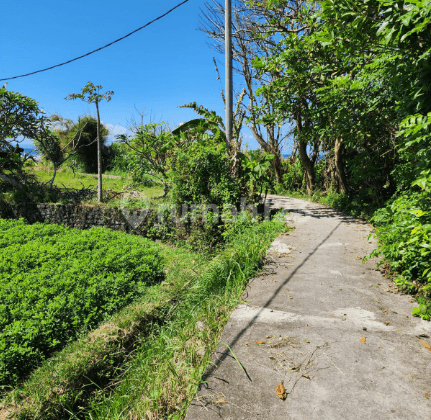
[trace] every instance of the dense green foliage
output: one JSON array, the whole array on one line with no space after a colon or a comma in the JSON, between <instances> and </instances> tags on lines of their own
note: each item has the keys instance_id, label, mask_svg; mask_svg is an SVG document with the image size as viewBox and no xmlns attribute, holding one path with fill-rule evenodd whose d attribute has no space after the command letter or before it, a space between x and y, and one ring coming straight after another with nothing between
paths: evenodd
<instances>
[{"instance_id":1,"label":"dense green foliage","mask_svg":"<svg viewBox=\"0 0 431 420\"><path fill-rule=\"evenodd\" d=\"M376 233L379 239L379 246L372 256L383 254L390 263L392 269L397 276L396 281L401 290L417 295L420 306L413 313L427 319L431 319L431 268L430 264L431 254L431 198L418 193L400 195L392 200L384 207L376 211L372 219L376 229Z\"/></svg>"},{"instance_id":2,"label":"dense green foliage","mask_svg":"<svg viewBox=\"0 0 431 420\"><path fill-rule=\"evenodd\" d=\"M179 204L193 204L208 203L220 206L230 203L235 204L240 202L240 189L239 180L235 180L230 173L229 158L226 151L224 142L218 142L212 138L205 139L197 138L196 141L192 142L185 147L178 146L171 160L172 195L175 202Z\"/></svg>"},{"instance_id":3,"label":"dense green foliage","mask_svg":"<svg viewBox=\"0 0 431 420\"><path fill-rule=\"evenodd\" d=\"M17 141L22 136L33 138L37 137L42 129L44 119L43 114L36 101L18 93L9 91L4 86L0 90L0 192L3 184L17 188L23 189L23 186L27 181L24 170L24 165L28 157L21 154L24 150L17 145L13 145L12 142Z\"/></svg>"},{"instance_id":4,"label":"dense green foliage","mask_svg":"<svg viewBox=\"0 0 431 420\"><path fill-rule=\"evenodd\" d=\"M28 227L23 221L0 220L1 243L0 267L0 381L2 385L13 383L25 376L45 358L75 338L81 331L94 328L101 321L144 293L146 286L154 283L163 276L163 267L158 248L148 240L100 228L82 231L55 226L36 224Z\"/></svg>"}]
</instances>

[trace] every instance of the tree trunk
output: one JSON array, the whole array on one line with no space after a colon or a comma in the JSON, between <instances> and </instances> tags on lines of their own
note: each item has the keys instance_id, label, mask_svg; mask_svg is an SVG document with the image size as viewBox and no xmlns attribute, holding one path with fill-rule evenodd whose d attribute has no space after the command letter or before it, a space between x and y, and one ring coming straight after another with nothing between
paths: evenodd
<instances>
[{"instance_id":1,"label":"tree trunk","mask_svg":"<svg viewBox=\"0 0 431 420\"><path fill-rule=\"evenodd\" d=\"M98 101L96 98L95 105L96 103L97 117L97 153L98 175L98 201L101 202L103 198L102 195L102 158L101 149L100 128L100 119L99 112Z\"/></svg>"},{"instance_id":2,"label":"tree trunk","mask_svg":"<svg viewBox=\"0 0 431 420\"><path fill-rule=\"evenodd\" d=\"M55 162L53 162L54 170L53 175L50 181L49 182L49 187L50 191L52 191L53 185L54 182L56 177L57 171L57 166Z\"/></svg>"},{"instance_id":3,"label":"tree trunk","mask_svg":"<svg viewBox=\"0 0 431 420\"><path fill-rule=\"evenodd\" d=\"M314 162L310 158L307 153L307 143L302 141L301 139L302 123L300 117L295 121L297 122L298 136L298 145L300 157L302 163L305 169L307 189L308 194L311 195L312 191L314 190L315 184Z\"/></svg>"},{"instance_id":4,"label":"tree trunk","mask_svg":"<svg viewBox=\"0 0 431 420\"><path fill-rule=\"evenodd\" d=\"M276 182L279 184L281 184L283 180L282 173L283 175L282 161L281 157L279 153L274 153L275 157L273 160L273 164L274 170L276 177Z\"/></svg>"},{"instance_id":5,"label":"tree trunk","mask_svg":"<svg viewBox=\"0 0 431 420\"><path fill-rule=\"evenodd\" d=\"M348 190L348 185L345 170L343 154L344 154L344 144L342 138L336 138L334 147L335 165L336 170L338 177L340 189L343 194L347 194Z\"/></svg>"},{"instance_id":6,"label":"tree trunk","mask_svg":"<svg viewBox=\"0 0 431 420\"><path fill-rule=\"evenodd\" d=\"M300 141L299 144L299 149L301 161L305 169L307 189L308 194L310 195L314 189L315 185L315 180L314 165L313 161L309 157L307 153L306 154L307 143Z\"/></svg>"}]
</instances>

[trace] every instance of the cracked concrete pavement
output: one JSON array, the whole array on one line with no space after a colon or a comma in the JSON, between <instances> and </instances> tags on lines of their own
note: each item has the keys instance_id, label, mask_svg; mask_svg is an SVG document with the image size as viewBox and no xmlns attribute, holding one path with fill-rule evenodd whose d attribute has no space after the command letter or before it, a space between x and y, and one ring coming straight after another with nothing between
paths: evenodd
<instances>
[{"instance_id":1,"label":"cracked concrete pavement","mask_svg":"<svg viewBox=\"0 0 431 420\"><path fill-rule=\"evenodd\" d=\"M244 302L233 311L207 369L197 394L189 409L185 420L242 419L288 420L385 419L431 419L431 352L420 341L431 345L431 323L411 316L412 307L416 305L409 296L394 293L395 285L390 283L376 267L375 259L362 264L362 257L369 254L376 246L375 239L367 240L372 227L360 220L337 212L330 208L302 200L269 195L271 206L289 211L285 219L294 230L277 238L268 252L264 273L251 281L243 296ZM283 400L276 395L276 388L282 380L288 396Z\"/></svg>"}]
</instances>

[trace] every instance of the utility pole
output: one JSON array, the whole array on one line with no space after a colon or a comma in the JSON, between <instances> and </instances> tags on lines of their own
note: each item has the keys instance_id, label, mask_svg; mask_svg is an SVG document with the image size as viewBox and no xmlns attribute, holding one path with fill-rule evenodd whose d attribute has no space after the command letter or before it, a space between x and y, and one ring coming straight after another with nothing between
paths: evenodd
<instances>
[{"instance_id":1,"label":"utility pole","mask_svg":"<svg viewBox=\"0 0 431 420\"><path fill-rule=\"evenodd\" d=\"M225 0L225 83L226 99L225 108L226 112L225 117L226 139L226 143L227 151L229 152L231 147L232 137L232 114L233 98L232 69L232 51L231 28L231 0Z\"/></svg>"}]
</instances>

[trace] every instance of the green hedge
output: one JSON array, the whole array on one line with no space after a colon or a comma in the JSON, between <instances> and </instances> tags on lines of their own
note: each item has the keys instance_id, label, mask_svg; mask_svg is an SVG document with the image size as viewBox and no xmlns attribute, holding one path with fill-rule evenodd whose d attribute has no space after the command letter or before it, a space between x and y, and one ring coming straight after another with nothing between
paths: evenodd
<instances>
[{"instance_id":1,"label":"green hedge","mask_svg":"<svg viewBox=\"0 0 431 420\"><path fill-rule=\"evenodd\" d=\"M375 226L378 239L378 248L370 255L376 257L383 254L384 258L380 263L387 262L396 276L395 280L400 290L415 295L419 307L413 309L413 314L427 320L431 319L431 198L425 192L420 193L406 193L388 201L385 207L377 210L371 220Z\"/></svg>"},{"instance_id":2,"label":"green hedge","mask_svg":"<svg viewBox=\"0 0 431 420\"><path fill-rule=\"evenodd\" d=\"M99 228L83 231L53 225L37 224L29 226L22 221L0 220L0 385L12 385L25 376L53 352L61 348L84 330L92 329L109 316L144 293L145 287L160 280L163 275L163 263L157 246L147 239Z\"/></svg>"}]
</instances>

